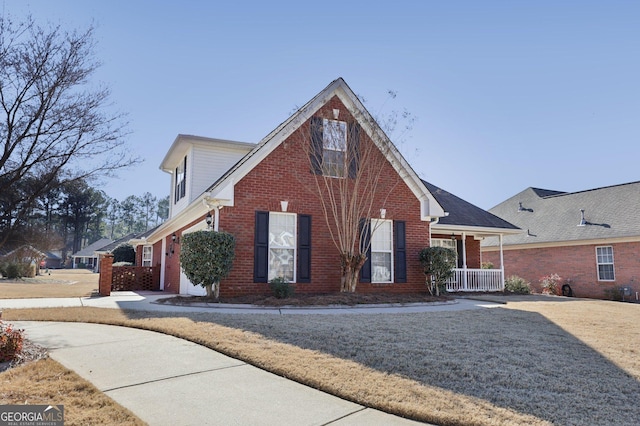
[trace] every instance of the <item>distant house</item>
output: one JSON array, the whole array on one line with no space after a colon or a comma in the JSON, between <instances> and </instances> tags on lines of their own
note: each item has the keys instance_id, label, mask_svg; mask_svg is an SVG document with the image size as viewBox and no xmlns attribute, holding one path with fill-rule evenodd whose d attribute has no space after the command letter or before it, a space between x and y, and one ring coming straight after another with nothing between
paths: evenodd
<instances>
[{"instance_id":1,"label":"distant house","mask_svg":"<svg viewBox=\"0 0 640 426\"><path fill-rule=\"evenodd\" d=\"M504 266L506 275L517 275L531 282L537 290L541 290L539 282L542 276L556 273L569 284L574 295L581 297L600 298L611 298L616 295L635 300L640 289L640 223L637 213L640 209L640 181L570 193L534 188L527 189L492 208L490 212L525 230L523 234L511 235L504 237ZM482 245L483 259L492 261L495 265L500 265L498 240L486 239Z\"/></svg>"},{"instance_id":2,"label":"distant house","mask_svg":"<svg viewBox=\"0 0 640 426\"><path fill-rule=\"evenodd\" d=\"M92 269L97 270L99 263L99 256L98 252L106 246L113 243L113 240L106 238L102 238L79 251L71 255L72 261L72 269L83 268Z\"/></svg>"},{"instance_id":3,"label":"distant house","mask_svg":"<svg viewBox=\"0 0 640 426\"><path fill-rule=\"evenodd\" d=\"M236 239L236 255L231 274L219 284L221 297L269 293L268 280L280 275L292 282L299 293L325 293L338 291L340 287L340 257L332 241L317 194L310 190L315 185L314 174L330 177L337 184L352 179L351 170L363 166L357 154L347 160L345 146L363 147L375 143L384 159L381 184L394 189L388 196L373 200L373 216L363 229L374 229L361 237L372 241L368 259L361 271L357 292L426 292L425 278L419 260L419 250L432 244L454 246L459 254L459 273L449 287L456 290L496 289L502 285L502 271L482 272L480 268L480 240L488 235L500 235L518 232L517 228L420 179L390 140L386 137L357 97L342 79L337 79L276 128L257 144L178 134L159 168L172 175L169 219L147 235L135 240L139 263L160 267L162 290L176 293L202 295L205 289L192 285L180 268L179 259L182 235L209 227L232 233ZM304 143L312 148L316 159L310 162ZM327 138L344 138L330 147L325 145Z\"/></svg>"},{"instance_id":4,"label":"distant house","mask_svg":"<svg viewBox=\"0 0 640 426\"><path fill-rule=\"evenodd\" d=\"M47 257L47 254L30 245L22 245L13 249L1 250L0 253L0 262L10 262L28 266L27 270L22 272L28 277L32 277L39 273L41 265Z\"/></svg>"}]
</instances>

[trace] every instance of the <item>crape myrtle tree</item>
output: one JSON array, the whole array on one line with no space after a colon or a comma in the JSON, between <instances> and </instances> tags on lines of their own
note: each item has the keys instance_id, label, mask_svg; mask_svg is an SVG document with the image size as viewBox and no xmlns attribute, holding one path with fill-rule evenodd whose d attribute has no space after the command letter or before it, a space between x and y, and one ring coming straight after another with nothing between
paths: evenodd
<instances>
[{"instance_id":1,"label":"crape myrtle tree","mask_svg":"<svg viewBox=\"0 0 640 426\"><path fill-rule=\"evenodd\" d=\"M82 31L65 31L59 26L39 26L31 17L17 24L5 15L0 17L0 207L1 211L0 247L8 241L20 243L20 234L16 230L26 221L36 200L48 192L71 181L108 176L139 161L127 153L124 138L127 134L125 116L110 109L109 89L91 84L91 79L100 64L94 57L93 28Z\"/></svg>"},{"instance_id":2,"label":"crape myrtle tree","mask_svg":"<svg viewBox=\"0 0 640 426\"><path fill-rule=\"evenodd\" d=\"M221 279L227 277L231 269L235 253L235 239L233 235L228 233L209 230L203 230L182 235L181 241L180 264L185 274L194 285L200 285L206 289L207 297L219 299L219 283Z\"/></svg>"},{"instance_id":3,"label":"crape myrtle tree","mask_svg":"<svg viewBox=\"0 0 640 426\"><path fill-rule=\"evenodd\" d=\"M397 149L386 134L394 133L400 121L404 128L403 132L409 131L414 119L407 111L401 114L393 112L383 120L376 120L362 108L363 113L355 112L356 116L347 115L336 120L317 116L311 117L308 131L303 131L303 147L309 160L313 178L312 192L318 197L331 239L339 253L341 261L341 292L356 292L360 271L366 261L371 244L370 237L378 225L372 225L372 218L377 218L387 199L400 182L400 177L384 175L389 157L397 153ZM389 95L395 98L395 93L390 91Z\"/></svg>"}]
</instances>

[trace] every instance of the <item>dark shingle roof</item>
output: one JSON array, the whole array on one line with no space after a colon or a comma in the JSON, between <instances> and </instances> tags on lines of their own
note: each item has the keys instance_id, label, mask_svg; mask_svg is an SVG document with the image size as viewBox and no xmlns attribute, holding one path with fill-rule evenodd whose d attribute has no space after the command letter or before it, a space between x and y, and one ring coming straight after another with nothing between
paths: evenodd
<instances>
[{"instance_id":1,"label":"dark shingle roof","mask_svg":"<svg viewBox=\"0 0 640 426\"><path fill-rule=\"evenodd\" d=\"M640 209L640 182L630 183L569 193L528 188L489 210L492 213L528 231L527 233L505 237L504 244L531 244L553 242L596 240L608 238L619 238L640 237L640 221L637 216ZM581 209L583 209L587 225L578 226L581 220ZM495 245L496 241L486 240L482 245Z\"/></svg>"},{"instance_id":2,"label":"dark shingle roof","mask_svg":"<svg viewBox=\"0 0 640 426\"><path fill-rule=\"evenodd\" d=\"M498 228L516 230L518 227L497 216L470 203L428 182L421 180L429 191L448 214L449 215L439 219L438 224L449 225L467 226L489 228Z\"/></svg>"}]
</instances>

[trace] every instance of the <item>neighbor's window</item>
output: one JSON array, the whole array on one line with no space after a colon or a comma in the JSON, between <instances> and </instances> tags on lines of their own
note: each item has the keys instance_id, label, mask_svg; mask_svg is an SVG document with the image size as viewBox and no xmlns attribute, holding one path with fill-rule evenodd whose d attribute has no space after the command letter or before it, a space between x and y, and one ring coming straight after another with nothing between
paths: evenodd
<instances>
[{"instance_id":1,"label":"neighbor's window","mask_svg":"<svg viewBox=\"0 0 640 426\"><path fill-rule=\"evenodd\" d=\"M268 281L281 276L290 282L295 282L296 236L296 214L285 213L269 212L269 250Z\"/></svg>"},{"instance_id":2,"label":"neighbor's window","mask_svg":"<svg viewBox=\"0 0 640 426\"><path fill-rule=\"evenodd\" d=\"M598 272L598 281L614 281L615 279L614 269L613 246L603 246L601 247L596 247L597 264Z\"/></svg>"},{"instance_id":3,"label":"neighbor's window","mask_svg":"<svg viewBox=\"0 0 640 426\"><path fill-rule=\"evenodd\" d=\"M175 186L174 203L176 203L185 196L186 192L186 177L187 157L185 156L183 160L179 166L175 170Z\"/></svg>"},{"instance_id":4,"label":"neighbor's window","mask_svg":"<svg viewBox=\"0 0 640 426\"><path fill-rule=\"evenodd\" d=\"M148 245L147 246L143 246L142 253L142 266L148 266L148 267L152 266L152 246Z\"/></svg>"},{"instance_id":5,"label":"neighbor's window","mask_svg":"<svg viewBox=\"0 0 640 426\"><path fill-rule=\"evenodd\" d=\"M322 171L324 175L334 177L344 177L346 168L347 129L347 122L323 119L323 148Z\"/></svg>"},{"instance_id":6,"label":"neighbor's window","mask_svg":"<svg viewBox=\"0 0 640 426\"><path fill-rule=\"evenodd\" d=\"M371 226L372 231L371 236L371 281L375 283L387 283L393 281L392 270L393 272L393 228L391 220L371 219Z\"/></svg>"}]
</instances>

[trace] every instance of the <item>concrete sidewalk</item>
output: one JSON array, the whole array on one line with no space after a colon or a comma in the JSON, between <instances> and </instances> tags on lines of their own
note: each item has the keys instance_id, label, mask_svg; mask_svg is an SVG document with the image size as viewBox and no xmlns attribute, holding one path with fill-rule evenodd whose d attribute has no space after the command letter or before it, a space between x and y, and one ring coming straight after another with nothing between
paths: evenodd
<instances>
[{"instance_id":1,"label":"concrete sidewalk","mask_svg":"<svg viewBox=\"0 0 640 426\"><path fill-rule=\"evenodd\" d=\"M177 338L154 332L123 327L95 324L17 321L12 323L25 330L29 339L49 349L52 358L91 382L103 392L151 425L337 425L409 425L417 423L352 403L267 372L199 345Z\"/></svg>"}]
</instances>

